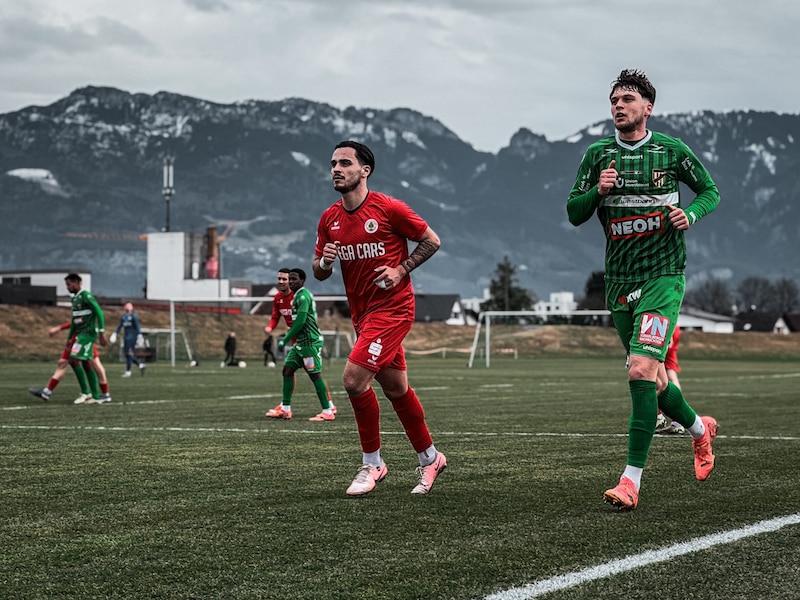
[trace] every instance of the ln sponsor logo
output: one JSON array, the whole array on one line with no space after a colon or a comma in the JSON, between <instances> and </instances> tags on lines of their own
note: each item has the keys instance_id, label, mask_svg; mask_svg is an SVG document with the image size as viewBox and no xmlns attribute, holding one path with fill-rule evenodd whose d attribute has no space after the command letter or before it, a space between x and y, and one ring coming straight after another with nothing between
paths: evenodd
<instances>
[{"instance_id":1,"label":"ln sponsor logo","mask_svg":"<svg viewBox=\"0 0 800 600\"><path fill-rule=\"evenodd\" d=\"M663 316L645 313L642 317L638 340L641 344L655 346L659 348L663 348L667 340L667 335L669 328L669 319Z\"/></svg>"}]
</instances>

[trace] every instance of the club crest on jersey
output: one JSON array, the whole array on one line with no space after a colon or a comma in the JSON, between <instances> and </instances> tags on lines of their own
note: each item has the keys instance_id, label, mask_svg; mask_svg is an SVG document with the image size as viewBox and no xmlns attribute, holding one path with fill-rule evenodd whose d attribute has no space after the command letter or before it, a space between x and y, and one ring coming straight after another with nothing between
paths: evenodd
<instances>
[{"instance_id":1,"label":"club crest on jersey","mask_svg":"<svg viewBox=\"0 0 800 600\"><path fill-rule=\"evenodd\" d=\"M378 231L378 222L374 219L368 219L364 224L364 230L368 233L372 234Z\"/></svg>"},{"instance_id":2,"label":"club crest on jersey","mask_svg":"<svg viewBox=\"0 0 800 600\"><path fill-rule=\"evenodd\" d=\"M647 313L643 313L638 336L638 341L643 344L647 344L663 348L666 344L670 321L668 318L658 315Z\"/></svg>"},{"instance_id":3,"label":"club crest on jersey","mask_svg":"<svg viewBox=\"0 0 800 600\"><path fill-rule=\"evenodd\" d=\"M652 169L652 178L653 184L657 187L663 187L666 181L667 171L663 169Z\"/></svg>"}]
</instances>

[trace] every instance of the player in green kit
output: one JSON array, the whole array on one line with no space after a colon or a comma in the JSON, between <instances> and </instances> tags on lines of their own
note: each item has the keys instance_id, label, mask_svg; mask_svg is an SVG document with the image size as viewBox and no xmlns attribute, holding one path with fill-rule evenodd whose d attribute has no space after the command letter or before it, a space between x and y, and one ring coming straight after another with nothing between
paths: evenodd
<instances>
[{"instance_id":1,"label":"player in green kit","mask_svg":"<svg viewBox=\"0 0 800 600\"><path fill-rule=\"evenodd\" d=\"M267 418L292 419L291 401L295 385L295 372L302 367L309 376L314 386L322 408L321 412L308 420L316 422L335 420L334 406L330 399L329 389L321 374L323 341L317 321L316 305L312 294L304 287L306 276L305 271L297 267L289 270L289 286L294 294L292 302L292 325L285 335L278 343L278 348L282 350L287 340L295 340L285 359L283 369L282 403L266 413Z\"/></svg>"},{"instance_id":2,"label":"player in green kit","mask_svg":"<svg viewBox=\"0 0 800 600\"><path fill-rule=\"evenodd\" d=\"M604 500L622 510L633 510L637 506L642 475L655 429L658 410L685 427L693 436L695 477L703 482L715 467L711 444L717 433L717 422L711 417L699 417L686 401L679 387L668 381L664 364L669 342L676 325L684 294L686 255L685 231L693 224L716 208L720 199L717 187L702 163L682 141L647 129L646 124L655 104L656 90L643 72L636 70L623 70L611 86L611 113L617 132L590 145L583 158L567 203L569 221L577 227L597 214L606 236L605 276L607 305L619 336L629 355L629 382L632 404L629 426L627 464L619 484L605 492ZM682 181L696 196L685 209L681 205L679 186Z\"/></svg>"},{"instance_id":3,"label":"player in green kit","mask_svg":"<svg viewBox=\"0 0 800 600\"><path fill-rule=\"evenodd\" d=\"M71 300L72 318L68 336L70 340L74 339L70 350L69 361L77 377L82 394L75 400L76 404L85 404L100 403L101 397L98 377L94 361L95 344L99 341L101 346L107 346L104 330L105 324L103 312L93 294L87 290L82 289L82 278L76 273L71 273L65 277L66 289L73 295Z\"/></svg>"}]
</instances>

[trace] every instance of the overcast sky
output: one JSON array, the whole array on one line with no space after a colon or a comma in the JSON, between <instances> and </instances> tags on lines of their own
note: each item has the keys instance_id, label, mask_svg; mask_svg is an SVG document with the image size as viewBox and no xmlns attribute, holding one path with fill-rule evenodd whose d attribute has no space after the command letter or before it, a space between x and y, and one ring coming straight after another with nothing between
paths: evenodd
<instances>
[{"instance_id":1,"label":"overcast sky","mask_svg":"<svg viewBox=\"0 0 800 600\"><path fill-rule=\"evenodd\" d=\"M476 149L497 152L523 126L552 140L561 139L609 115L608 86L623 67L645 69L658 91L655 113L740 109L797 113L800 109L800 0L665 0L616 3L593 0L247 0L26 0L0 3L0 113L53 102L86 85L109 86L132 92L170 91L221 103L300 97L340 107L411 108L439 120Z\"/></svg>"}]
</instances>

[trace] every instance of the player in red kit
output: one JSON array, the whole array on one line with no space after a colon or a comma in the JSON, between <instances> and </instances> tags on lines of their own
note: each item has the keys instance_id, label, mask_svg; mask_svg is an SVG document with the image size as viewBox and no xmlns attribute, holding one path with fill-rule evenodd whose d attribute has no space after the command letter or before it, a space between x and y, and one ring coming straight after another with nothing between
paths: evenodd
<instances>
[{"instance_id":1,"label":"player in red kit","mask_svg":"<svg viewBox=\"0 0 800 600\"><path fill-rule=\"evenodd\" d=\"M386 477L387 467L381 456L380 419L379 401L370 383L376 380L391 403L419 459L418 481L411 494L427 494L447 464L445 455L436 450L424 417L424 410L415 392L408 384L406 361L402 344L414 321L415 302L410 272L428 259L441 247L439 238L423 219L402 201L368 189L367 181L374 169L374 155L367 146L353 141L343 141L335 147L331 161L331 173L334 190L342 194L341 199L324 211L319 221L313 271L318 281L331 277L334 262L338 257L357 339L344 369L343 382L354 411L362 452L362 464L346 493L352 497L367 494ZM407 240L418 243L409 255Z\"/></svg>"}]
</instances>

